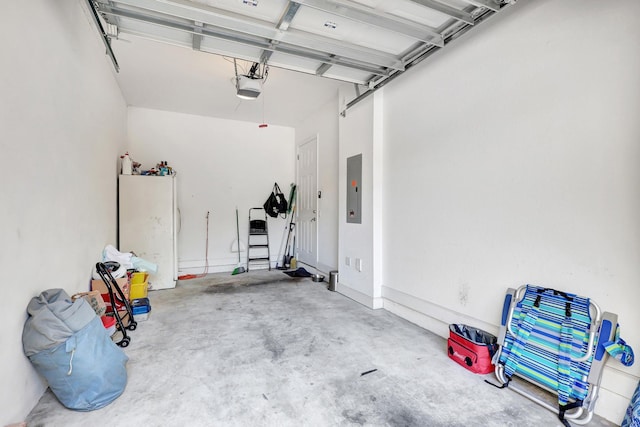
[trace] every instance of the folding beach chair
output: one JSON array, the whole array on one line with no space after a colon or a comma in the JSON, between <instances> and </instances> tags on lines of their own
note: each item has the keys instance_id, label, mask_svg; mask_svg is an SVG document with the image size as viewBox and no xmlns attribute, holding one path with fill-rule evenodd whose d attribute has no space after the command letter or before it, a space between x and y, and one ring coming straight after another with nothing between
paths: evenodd
<instances>
[{"instance_id":1,"label":"folding beach chair","mask_svg":"<svg viewBox=\"0 0 640 427\"><path fill-rule=\"evenodd\" d=\"M527 397L548 409L557 413L563 424L568 425L567 419L577 424L586 424L591 420L600 385L604 365L609 354L606 347L617 339L617 315L609 312L602 313L597 304L587 298L547 288L529 285L514 289L509 289L505 297L500 330L498 338L499 349L494 358L496 376L502 388L507 387ZM542 399L537 394L510 382L514 375L557 395L557 407Z\"/></svg>"}]
</instances>

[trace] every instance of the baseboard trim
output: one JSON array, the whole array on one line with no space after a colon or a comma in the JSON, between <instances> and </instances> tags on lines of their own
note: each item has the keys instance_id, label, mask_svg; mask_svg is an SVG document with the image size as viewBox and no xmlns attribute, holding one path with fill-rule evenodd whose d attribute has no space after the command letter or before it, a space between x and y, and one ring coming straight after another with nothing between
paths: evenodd
<instances>
[{"instance_id":1,"label":"baseboard trim","mask_svg":"<svg viewBox=\"0 0 640 427\"><path fill-rule=\"evenodd\" d=\"M383 285L382 290L382 298L385 309L403 318L445 338L449 337L449 324L458 323L467 324L486 331L495 335L498 331L498 326L449 309L441 306Z\"/></svg>"},{"instance_id":2,"label":"baseboard trim","mask_svg":"<svg viewBox=\"0 0 640 427\"><path fill-rule=\"evenodd\" d=\"M327 279L331 271L337 271L337 268L333 267L330 266L322 263L318 263L317 270L327 275Z\"/></svg>"},{"instance_id":3,"label":"baseboard trim","mask_svg":"<svg viewBox=\"0 0 640 427\"><path fill-rule=\"evenodd\" d=\"M237 266L247 267L246 258L238 265L237 259L228 259L209 260L208 269L207 268L208 273L217 273L232 272ZM202 274L205 269L206 264L205 260L179 260L178 267L179 275L186 274ZM268 269L266 261L261 263L255 262L250 265L251 270L257 270ZM272 257L271 264L271 268L275 270L277 262Z\"/></svg>"},{"instance_id":4,"label":"baseboard trim","mask_svg":"<svg viewBox=\"0 0 640 427\"><path fill-rule=\"evenodd\" d=\"M325 264L320 263L316 266L297 260L298 266L299 266L307 268L314 271L325 275L327 282L331 271L333 271L338 270Z\"/></svg>"},{"instance_id":5,"label":"baseboard trim","mask_svg":"<svg viewBox=\"0 0 640 427\"><path fill-rule=\"evenodd\" d=\"M379 309L383 308L383 298L375 298L365 294L346 285L342 283L338 283L336 287L336 291L345 296L369 308L374 309Z\"/></svg>"}]
</instances>

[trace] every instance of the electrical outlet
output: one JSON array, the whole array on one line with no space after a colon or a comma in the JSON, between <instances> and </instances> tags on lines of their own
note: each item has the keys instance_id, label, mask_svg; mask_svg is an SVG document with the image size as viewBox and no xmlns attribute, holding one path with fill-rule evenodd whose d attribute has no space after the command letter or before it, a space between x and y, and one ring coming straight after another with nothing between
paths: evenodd
<instances>
[{"instance_id":1,"label":"electrical outlet","mask_svg":"<svg viewBox=\"0 0 640 427\"><path fill-rule=\"evenodd\" d=\"M349 257L345 257L345 264L347 267L351 265L351 258Z\"/></svg>"},{"instance_id":2,"label":"electrical outlet","mask_svg":"<svg viewBox=\"0 0 640 427\"><path fill-rule=\"evenodd\" d=\"M362 260L358 258L356 258L355 263L356 269L358 272L362 272Z\"/></svg>"}]
</instances>

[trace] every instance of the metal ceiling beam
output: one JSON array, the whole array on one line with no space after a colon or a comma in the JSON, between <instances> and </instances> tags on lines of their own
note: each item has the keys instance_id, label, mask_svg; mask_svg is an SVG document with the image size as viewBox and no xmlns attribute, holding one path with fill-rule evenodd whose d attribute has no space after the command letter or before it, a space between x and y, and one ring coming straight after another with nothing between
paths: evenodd
<instances>
[{"instance_id":1,"label":"metal ceiling beam","mask_svg":"<svg viewBox=\"0 0 640 427\"><path fill-rule=\"evenodd\" d=\"M317 68L315 73L317 76L321 76L325 74L324 73L330 69L332 65L328 63L324 63L319 67Z\"/></svg>"},{"instance_id":2,"label":"metal ceiling beam","mask_svg":"<svg viewBox=\"0 0 640 427\"><path fill-rule=\"evenodd\" d=\"M201 47L201 44L203 37L201 33L201 29L200 31L195 30L197 31L192 35L192 46L193 50L195 50L199 51ZM203 24L199 22L194 22L194 26L202 28Z\"/></svg>"},{"instance_id":3,"label":"metal ceiling beam","mask_svg":"<svg viewBox=\"0 0 640 427\"><path fill-rule=\"evenodd\" d=\"M181 24L180 19L190 22L195 21L202 22L211 27L219 28L228 35L235 34L237 40L259 37L266 43L270 40L285 40L290 46L294 46L301 50L307 49L313 52L330 52L341 58L346 58L357 63L366 64L370 67L383 67L398 70L404 69L403 62L393 55L365 47L298 30L289 29L286 33L276 29L273 23L252 18L247 16L184 0L117 0L113 6L106 4L102 1L96 2L101 12L107 11L116 16L121 13L134 13L136 20L151 22L150 20L157 19L176 21Z\"/></svg>"},{"instance_id":4,"label":"metal ceiling beam","mask_svg":"<svg viewBox=\"0 0 640 427\"><path fill-rule=\"evenodd\" d=\"M396 70L404 70L404 63L396 56L388 53L342 41L326 37L314 35L296 29L290 28L282 38L281 43L285 42L303 49L307 49L333 54L340 58L346 59L346 58L375 66L388 68Z\"/></svg>"},{"instance_id":5,"label":"metal ceiling beam","mask_svg":"<svg viewBox=\"0 0 640 427\"><path fill-rule=\"evenodd\" d=\"M299 6L298 4L290 1L276 26L276 28L282 31L286 31L298 10ZM264 50L262 54L260 59L260 63L266 64L272 55L274 50ZM279 40L272 39L270 42L272 46L278 45Z\"/></svg>"},{"instance_id":6,"label":"metal ceiling beam","mask_svg":"<svg viewBox=\"0 0 640 427\"><path fill-rule=\"evenodd\" d=\"M495 12L499 11L501 9L500 2L497 0L462 0L465 1L465 2L478 7L484 7Z\"/></svg>"},{"instance_id":7,"label":"metal ceiling beam","mask_svg":"<svg viewBox=\"0 0 640 427\"><path fill-rule=\"evenodd\" d=\"M110 40L105 31L100 21L99 16L94 4L91 0L87 0L87 4L91 12L91 15L94 22L101 35L101 38L106 49L106 53L110 58L113 64L115 71L119 73L119 65L111 47Z\"/></svg>"},{"instance_id":8,"label":"metal ceiling beam","mask_svg":"<svg viewBox=\"0 0 640 427\"><path fill-rule=\"evenodd\" d=\"M273 50L264 50L261 55L260 60L259 62L265 64L268 62L271 57L273 53Z\"/></svg>"},{"instance_id":9,"label":"metal ceiling beam","mask_svg":"<svg viewBox=\"0 0 640 427\"><path fill-rule=\"evenodd\" d=\"M471 14L458 9L452 7L434 0L408 0L414 3L420 4L420 5L444 14L450 16L450 17L468 24L473 25L475 21Z\"/></svg>"},{"instance_id":10,"label":"metal ceiling beam","mask_svg":"<svg viewBox=\"0 0 640 427\"><path fill-rule=\"evenodd\" d=\"M346 111L373 93L391 82L421 62L442 49L431 45L430 48L419 56L407 64L406 70L402 72L397 72L376 81L372 79L373 87L368 90L347 103L346 108L339 114L344 118L346 115ZM445 38L445 45L465 34L474 27L470 25L460 25L460 27L451 35ZM479 25L498 12L490 10L486 10L481 15L476 18L476 23Z\"/></svg>"},{"instance_id":11,"label":"metal ceiling beam","mask_svg":"<svg viewBox=\"0 0 640 427\"><path fill-rule=\"evenodd\" d=\"M325 0L292 0L292 1L315 9L351 20L387 30L410 37L416 40L440 46L444 46L443 37L432 28L425 26L421 26L413 22L406 20L397 18L393 18L389 15L359 6L353 5L349 2L337 3Z\"/></svg>"},{"instance_id":12,"label":"metal ceiling beam","mask_svg":"<svg viewBox=\"0 0 640 427\"><path fill-rule=\"evenodd\" d=\"M325 62L321 66L316 69L315 74L318 76L322 76L331 68L333 64Z\"/></svg>"},{"instance_id":13,"label":"metal ceiling beam","mask_svg":"<svg viewBox=\"0 0 640 427\"><path fill-rule=\"evenodd\" d=\"M289 2L285 11L281 17L276 27L278 29L282 31L286 31L288 29L300 6L301 5L293 1L289 1Z\"/></svg>"},{"instance_id":14,"label":"metal ceiling beam","mask_svg":"<svg viewBox=\"0 0 640 427\"><path fill-rule=\"evenodd\" d=\"M305 49L283 42L275 45L262 38L248 35L239 35L231 31L224 31L218 28L213 28L205 24L202 28L188 22L182 22L165 17L147 15L131 10L113 7L99 3L100 12L108 15L137 20L185 32L192 33L200 32L204 36L212 37L266 50L276 51L321 62L335 63L349 68L356 69L380 76L388 75L389 73L385 68L368 63L359 61L352 58L334 57L324 52ZM141 35L137 31L129 29L123 20L121 31ZM151 35L145 34L146 38Z\"/></svg>"}]
</instances>

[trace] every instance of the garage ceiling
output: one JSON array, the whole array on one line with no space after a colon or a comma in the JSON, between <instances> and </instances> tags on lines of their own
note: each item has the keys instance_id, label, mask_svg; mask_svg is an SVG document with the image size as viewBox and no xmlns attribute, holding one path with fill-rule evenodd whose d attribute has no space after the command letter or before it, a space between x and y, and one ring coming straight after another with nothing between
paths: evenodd
<instances>
[{"instance_id":1,"label":"garage ceiling","mask_svg":"<svg viewBox=\"0 0 640 427\"><path fill-rule=\"evenodd\" d=\"M105 22L104 31L109 39L119 38L121 34L130 34L210 53L367 86L372 89L405 70L428 54L443 47L450 41L516 0L248 0L97 0L92 3Z\"/></svg>"}]
</instances>

